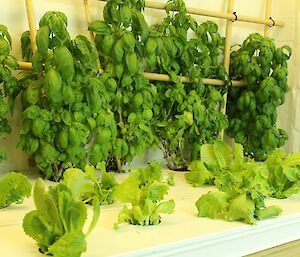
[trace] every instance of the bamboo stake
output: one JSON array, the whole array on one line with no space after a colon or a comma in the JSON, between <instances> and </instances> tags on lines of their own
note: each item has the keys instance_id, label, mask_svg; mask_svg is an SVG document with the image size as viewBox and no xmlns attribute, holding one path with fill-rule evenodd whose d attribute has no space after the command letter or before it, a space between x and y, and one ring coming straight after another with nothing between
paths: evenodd
<instances>
[{"instance_id":1,"label":"bamboo stake","mask_svg":"<svg viewBox=\"0 0 300 257\"><path fill-rule=\"evenodd\" d=\"M37 50L36 41L36 30L35 19L34 10L32 2L32 0L24 0L26 1L26 5L27 15L29 26L30 35L32 51L33 53Z\"/></svg>"},{"instance_id":2,"label":"bamboo stake","mask_svg":"<svg viewBox=\"0 0 300 257\"><path fill-rule=\"evenodd\" d=\"M224 56L224 67L227 72L229 72L230 58L231 37L232 35L232 25L233 21L227 20L226 25L226 34L225 39ZM233 13L234 7L234 0L228 0L228 13Z\"/></svg>"},{"instance_id":3,"label":"bamboo stake","mask_svg":"<svg viewBox=\"0 0 300 257\"><path fill-rule=\"evenodd\" d=\"M19 67L19 69L26 70L32 70L32 63L30 62L18 61Z\"/></svg>"},{"instance_id":4,"label":"bamboo stake","mask_svg":"<svg viewBox=\"0 0 300 257\"><path fill-rule=\"evenodd\" d=\"M229 20L227 20L226 25L225 48L224 46L224 66L225 70L229 73L230 59L230 49L231 45L232 29L232 25L233 21ZM234 9L234 0L228 0L228 4L227 11L229 13L233 13ZM227 92L224 96L224 106L221 110L222 114L226 114L227 98ZM220 133L221 138L223 139L224 137L224 129L222 129L222 131Z\"/></svg>"},{"instance_id":5,"label":"bamboo stake","mask_svg":"<svg viewBox=\"0 0 300 257\"><path fill-rule=\"evenodd\" d=\"M219 12L206 10L195 8L190 7L186 7L187 13L193 14L210 17L221 18L229 20L235 20L244 22L248 22L262 24L266 25L273 26L283 27L285 24L284 22L279 20L274 20L275 24L268 18L253 17L251 16L237 15L237 19L236 20L236 16L232 13ZM145 1L145 7L155 9L161 9L159 10L165 9L166 5L165 3L161 3L149 1ZM97 0L99 1L103 1L107 2L110 0Z\"/></svg>"},{"instance_id":6,"label":"bamboo stake","mask_svg":"<svg viewBox=\"0 0 300 257\"><path fill-rule=\"evenodd\" d=\"M90 24L91 22L91 18L88 2L88 0L83 0L84 3L85 13L87 23ZM90 37L90 39L94 42L95 42L95 38L93 32L89 31Z\"/></svg>"},{"instance_id":7,"label":"bamboo stake","mask_svg":"<svg viewBox=\"0 0 300 257\"><path fill-rule=\"evenodd\" d=\"M271 0L266 0L266 4L265 17L266 19L270 19L271 15ZM270 30L270 26L268 26L266 25L264 29L264 36L267 37L269 36Z\"/></svg>"},{"instance_id":8,"label":"bamboo stake","mask_svg":"<svg viewBox=\"0 0 300 257\"><path fill-rule=\"evenodd\" d=\"M87 24L88 22L88 26L91 22L91 16L89 7L88 2L88 0L83 0L84 2L85 13ZM95 37L93 32L89 31L90 38L96 48L96 46ZM101 68L101 64L99 58L97 58L97 65L100 72L101 73L104 71Z\"/></svg>"}]
</instances>

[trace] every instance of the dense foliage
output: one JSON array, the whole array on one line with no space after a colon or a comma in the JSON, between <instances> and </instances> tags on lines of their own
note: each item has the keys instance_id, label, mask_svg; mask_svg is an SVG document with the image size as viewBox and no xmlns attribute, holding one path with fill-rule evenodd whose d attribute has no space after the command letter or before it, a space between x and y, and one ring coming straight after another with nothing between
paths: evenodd
<instances>
[{"instance_id":1,"label":"dense foliage","mask_svg":"<svg viewBox=\"0 0 300 257\"><path fill-rule=\"evenodd\" d=\"M7 119L9 111L12 110L14 103L14 97L18 91L19 85L18 80L12 75L11 71L18 68L18 62L14 57L10 55L12 41L10 35L6 26L0 24L0 87L0 139L4 137L7 134L11 132L11 128L9 124ZM0 149L0 161L7 159L6 153L4 149Z\"/></svg>"},{"instance_id":2,"label":"dense foliage","mask_svg":"<svg viewBox=\"0 0 300 257\"><path fill-rule=\"evenodd\" d=\"M227 114L229 121L228 135L235 139L236 142L243 144L246 154L253 156L257 160L262 160L266 159L268 153L279 147L283 146L288 137L285 131L276 127L277 115L276 108L285 102L285 94L288 90L287 79L288 72L287 67L287 61L291 55L291 48L288 46L276 47L272 39L260 35L256 33L248 36L239 49L232 52L230 62L230 75L231 79L245 80L246 84L246 88L230 88L228 96Z\"/></svg>"},{"instance_id":3,"label":"dense foliage","mask_svg":"<svg viewBox=\"0 0 300 257\"><path fill-rule=\"evenodd\" d=\"M37 210L33 210L26 214L23 220L23 228L26 234L34 239L37 243L40 251L47 255L52 255L56 257L78 257L87 250L86 241L85 237L90 233L96 224L99 217L100 211L98 198L94 198L93 203L93 218L86 233L83 233L83 228L87 218L87 209L84 203L74 196L72 190L62 183L50 187L48 191L46 191L43 181L39 178L36 182L34 189L34 202Z\"/></svg>"},{"instance_id":4,"label":"dense foliage","mask_svg":"<svg viewBox=\"0 0 300 257\"><path fill-rule=\"evenodd\" d=\"M21 80L22 88L20 89L24 121L20 133L20 139L17 145L28 154L39 169L46 178L57 180L61 178L64 169L75 166L83 169L89 156L94 162L98 158L93 152L89 153L88 144L94 141L94 132L102 113L104 104L99 97L102 85L98 77L97 51L88 39L80 34L72 41L67 30L67 18L62 12L46 12L39 22L40 27L36 35L37 51L32 55L33 72L26 74L25 78Z\"/></svg>"},{"instance_id":5,"label":"dense foliage","mask_svg":"<svg viewBox=\"0 0 300 257\"><path fill-rule=\"evenodd\" d=\"M284 102L284 96L287 90L287 62L292 50L287 46L277 48L272 40L256 34L250 35L238 50L231 52L230 79L244 80L247 84L246 88L238 88L230 87L227 108L228 117L221 111L224 106L224 94L228 91L229 77L221 63L224 38L220 36L217 25L210 20L200 24L188 14L183 0L168 0L166 7L166 16L161 23L149 27L142 12L144 8L144 0L110 0L103 9L103 20L97 20L89 23L89 30L94 33L96 47L83 36L78 36L72 40L67 30L67 18L62 12L47 12L40 21L36 39L38 50L31 56L29 32L24 33L21 40L24 58L32 61L34 71L26 74L19 87L16 81L12 83L10 91L3 94L9 96L11 106L16 96L21 93L24 121L18 146L27 153L45 177L49 179L59 180L64 170L73 166L84 170L86 161L96 166L99 161L106 161L107 170L122 171L123 164L131 162L135 156L142 155L151 145L159 145L170 169L186 169L189 162L199 158L202 144L213 142L224 128L239 143L244 145L246 154L253 156L258 160L264 160L268 154L277 147L282 146L287 138L286 132L275 125L277 118L276 107ZM171 82L155 81L151 83L144 77L142 71L146 71L169 75ZM217 78L225 81L225 86L204 85L201 78ZM191 83L183 83L179 76L187 76ZM100 62L104 70L100 75ZM4 42L8 42L3 34Z\"/></svg>"},{"instance_id":6,"label":"dense foliage","mask_svg":"<svg viewBox=\"0 0 300 257\"><path fill-rule=\"evenodd\" d=\"M153 119L153 114L155 107L154 103L158 97L156 88L152 85L141 75L141 64L143 60L143 50L149 31L148 26L141 11L144 5L143 1L122 1L112 0L106 4L103 11L104 21L99 20L92 22L89 26L89 30L95 33L96 37L96 44L98 51L101 64L105 69L105 72L101 75L100 79L103 86L102 97L108 99L106 109L103 113L103 119L97 124L97 128L102 136L93 147L92 152L96 151L99 157L94 165L100 160L105 160L112 164L107 168L122 171L121 165L126 162L130 163L135 156L143 154L146 149L154 143L154 138L151 126ZM109 122L105 120L109 117ZM116 159L117 163L113 163Z\"/></svg>"},{"instance_id":7,"label":"dense foliage","mask_svg":"<svg viewBox=\"0 0 300 257\"><path fill-rule=\"evenodd\" d=\"M228 87L219 87L203 84L201 78L219 78L228 82L228 76L220 62L220 57L225 39L220 36L217 25L210 20L199 25L194 18L187 14L184 2L180 0L171 0L166 7L166 16L162 23L152 27L145 46L146 71L169 74L172 82L154 81L159 97L157 104L159 110L154 113L155 119L154 130L160 142L160 146L170 169L186 169L189 161L198 158L201 144L212 141L218 136L220 131L228 126L227 118L220 110L224 105L223 96ZM178 75L187 76L196 83L183 84Z\"/></svg>"},{"instance_id":8,"label":"dense foliage","mask_svg":"<svg viewBox=\"0 0 300 257\"><path fill-rule=\"evenodd\" d=\"M187 181L195 186L200 186L204 184L209 184L214 185L221 191L217 192L210 192L200 197L196 204L199 212L199 216L206 216L212 218L224 218L230 221L239 220L252 224L256 223L256 219L263 219L279 215L281 211L280 207L274 206L265 207L265 199L270 197L277 198L284 198L300 192L300 153L293 153L287 156L282 151L278 149L271 153L269 155L265 162L256 162L248 157L244 157L243 148L242 144L235 144L233 150L221 140L217 140L212 144L204 144L201 148L201 160L194 161L189 165L190 172L186 174Z\"/></svg>"}]
</instances>

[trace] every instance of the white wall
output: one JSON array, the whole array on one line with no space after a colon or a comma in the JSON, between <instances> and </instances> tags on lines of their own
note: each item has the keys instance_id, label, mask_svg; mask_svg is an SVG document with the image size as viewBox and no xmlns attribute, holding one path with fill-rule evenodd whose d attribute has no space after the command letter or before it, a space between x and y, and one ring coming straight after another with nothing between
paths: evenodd
<instances>
[{"instance_id":1,"label":"white wall","mask_svg":"<svg viewBox=\"0 0 300 257\"><path fill-rule=\"evenodd\" d=\"M286 26L282 28L275 27L271 29L271 36L274 37L279 45L288 44L292 47L294 52L289 68L289 81L291 89L287 97L286 103L280 107L278 125L288 131L290 138L285 147L286 152L295 151L300 151L300 118L297 114L297 107L300 103L300 76L297 72L300 63L300 51L298 51L300 44L300 27L294 24L300 24L300 5L299 1L293 0L272 0L272 15L273 19L279 19L286 22ZM32 0L35 9L36 23L47 10L58 10L66 13L69 20L69 30L72 36L80 33L88 35L86 30L87 26L83 4L83 0ZM28 29L25 1L15 0L0 0L0 24L6 24L8 27L13 39L13 54L21 60L20 39L22 32ZM17 129L13 129L15 131L4 140L0 141L1 147L6 147L8 150L9 160L0 164L0 170L28 170L26 156L18 150L15 149L15 145L18 139ZM238 15L258 16L263 17L265 10L265 0L236 0L234 9ZM249 33L258 32L263 33L263 25L252 24L243 22L236 22L233 24L232 43L241 43ZM186 0L186 6L224 12L227 10L227 0ZM94 0L90 0L90 8L93 19L101 18L104 3ZM164 13L163 11L147 9L145 13L147 20L152 23L160 21L163 17ZM14 127L20 126L20 115L17 111L11 119ZM213 19L219 24L221 33L225 36L225 20L219 19ZM151 152L147 159L161 158L160 154ZM194 16L200 22L210 19L206 17ZM166 2L166 0L155 0L161 2ZM141 162L136 161L139 165Z\"/></svg>"}]
</instances>

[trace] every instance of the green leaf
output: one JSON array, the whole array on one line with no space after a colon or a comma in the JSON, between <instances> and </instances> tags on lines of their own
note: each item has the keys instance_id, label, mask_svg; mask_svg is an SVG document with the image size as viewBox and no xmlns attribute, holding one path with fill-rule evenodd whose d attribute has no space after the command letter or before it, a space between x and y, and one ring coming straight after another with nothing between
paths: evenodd
<instances>
[{"instance_id":1,"label":"green leaf","mask_svg":"<svg viewBox=\"0 0 300 257\"><path fill-rule=\"evenodd\" d=\"M54 196L45 192L45 187L42 179L38 178L35 184L33 196L34 196L34 202L37 210L45 219L54 229L54 231L63 231L63 226L58 209L57 204L57 198Z\"/></svg>"},{"instance_id":2,"label":"green leaf","mask_svg":"<svg viewBox=\"0 0 300 257\"><path fill-rule=\"evenodd\" d=\"M186 173L185 176L188 182L189 183L190 183L194 186L198 187L203 185L206 184L211 184L214 177L213 173L208 170L204 164L204 162L202 161L194 160L189 166L189 168L190 172Z\"/></svg>"},{"instance_id":3,"label":"green leaf","mask_svg":"<svg viewBox=\"0 0 300 257\"><path fill-rule=\"evenodd\" d=\"M240 167L241 168L244 161L244 155L243 146L240 144L235 143L233 152L234 158L231 165L232 165L232 171L235 172L239 171Z\"/></svg>"},{"instance_id":4,"label":"green leaf","mask_svg":"<svg viewBox=\"0 0 300 257\"><path fill-rule=\"evenodd\" d=\"M203 195L197 200L196 205L196 206L198 210L198 217L207 217L213 219L220 218L224 218L228 210L230 197L229 196L226 192L216 191L218 192L207 192L209 193Z\"/></svg>"},{"instance_id":5,"label":"green leaf","mask_svg":"<svg viewBox=\"0 0 300 257\"><path fill-rule=\"evenodd\" d=\"M96 21L90 23L88 27L88 30L101 35L108 35L112 33L111 27L105 22L100 20L96 20Z\"/></svg>"},{"instance_id":6,"label":"green leaf","mask_svg":"<svg viewBox=\"0 0 300 257\"><path fill-rule=\"evenodd\" d=\"M3 208L10 206L13 203L22 203L24 198L27 197L31 196L31 190L32 186L27 177L22 174L14 172L9 172L11 173L8 173L0 179L0 209Z\"/></svg>"},{"instance_id":7,"label":"green leaf","mask_svg":"<svg viewBox=\"0 0 300 257\"><path fill-rule=\"evenodd\" d=\"M285 198L291 196L295 194L299 194L300 190L300 181L295 182L297 183L292 184L292 186L291 186L285 190L281 193L280 191L275 193L278 193L278 198Z\"/></svg>"},{"instance_id":8,"label":"green leaf","mask_svg":"<svg viewBox=\"0 0 300 257\"><path fill-rule=\"evenodd\" d=\"M225 168L229 166L232 160L232 149L222 140L218 139L214 142L213 146L215 155L217 160L220 167L221 168Z\"/></svg>"},{"instance_id":9,"label":"green leaf","mask_svg":"<svg viewBox=\"0 0 300 257\"><path fill-rule=\"evenodd\" d=\"M38 244L41 249L42 252L46 252L49 246L55 241L55 237L57 236L61 236L62 235L54 234L51 226L45 218L37 210L33 210L28 213L24 216L23 223L23 229L26 235L27 235L33 238Z\"/></svg>"},{"instance_id":10,"label":"green leaf","mask_svg":"<svg viewBox=\"0 0 300 257\"><path fill-rule=\"evenodd\" d=\"M166 195L169 188L169 186L163 182L155 181L153 181L153 182L142 187L141 192L141 199L148 199L155 203L163 199L165 195Z\"/></svg>"},{"instance_id":11,"label":"green leaf","mask_svg":"<svg viewBox=\"0 0 300 257\"><path fill-rule=\"evenodd\" d=\"M118 201L123 202L128 202L134 204L135 204L138 202L139 196L139 187L137 182L134 177L130 176L129 177L122 182L122 183L115 187L114 196Z\"/></svg>"},{"instance_id":12,"label":"green leaf","mask_svg":"<svg viewBox=\"0 0 300 257\"><path fill-rule=\"evenodd\" d=\"M282 169L283 174L286 176L289 181L294 182L298 182L300 179L300 169L295 167L295 168L287 166L283 164Z\"/></svg>"},{"instance_id":13,"label":"green leaf","mask_svg":"<svg viewBox=\"0 0 300 257\"><path fill-rule=\"evenodd\" d=\"M41 120L46 121L51 121L52 119L52 113L49 111L45 109L41 109L39 113L40 117Z\"/></svg>"},{"instance_id":14,"label":"green leaf","mask_svg":"<svg viewBox=\"0 0 300 257\"><path fill-rule=\"evenodd\" d=\"M270 206L259 210L255 213L258 219L261 220L270 218L278 216L281 214L282 210L279 206Z\"/></svg>"},{"instance_id":15,"label":"green leaf","mask_svg":"<svg viewBox=\"0 0 300 257\"><path fill-rule=\"evenodd\" d=\"M226 220L231 221L241 221L245 222L249 224L255 224L256 222L254 217L255 207L254 202L246 196L246 193L242 193L234 199L231 202L229 207L228 212L225 217Z\"/></svg>"},{"instance_id":16,"label":"green leaf","mask_svg":"<svg viewBox=\"0 0 300 257\"><path fill-rule=\"evenodd\" d=\"M157 207L157 210L156 208L155 213L164 213L169 214L173 213L175 208L175 204L174 200L168 200L168 201L160 203Z\"/></svg>"},{"instance_id":17,"label":"green leaf","mask_svg":"<svg viewBox=\"0 0 300 257\"><path fill-rule=\"evenodd\" d=\"M115 173L111 172L102 171L102 175L101 182L102 187L107 190L112 188L116 186L118 183L116 181L115 177Z\"/></svg>"},{"instance_id":18,"label":"green leaf","mask_svg":"<svg viewBox=\"0 0 300 257\"><path fill-rule=\"evenodd\" d=\"M86 175L82 170L75 168L69 168L64 172L63 179L63 183L71 190L74 197L74 198L79 200L80 198L80 196L84 188L84 183L86 179Z\"/></svg>"},{"instance_id":19,"label":"green leaf","mask_svg":"<svg viewBox=\"0 0 300 257\"><path fill-rule=\"evenodd\" d=\"M63 110L63 112L61 114L62 121L67 125L70 126L72 124L72 120L73 121L71 112L67 110Z\"/></svg>"},{"instance_id":20,"label":"green leaf","mask_svg":"<svg viewBox=\"0 0 300 257\"><path fill-rule=\"evenodd\" d=\"M88 229L86 233L86 236L88 236L92 231L95 227L99 219L100 215L100 207L99 198L94 196L92 201L93 211L93 218Z\"/></svg>"},{"instance_id":21,"label":"green leaf","mask_svg":"<svg viewBox=\"0 0 300 257\"><path fill-rule=\"evenodd\" d=\"M68 83L70 83L75 75L75 71L74 60L72 53L70 52L68 48L63 45L58 45L54 50L53 56L55 65L57 70L61 75L62 79L64 80Z\"/></svg>"},{"instance_id":22,"label":"green leaf","mask_svg":"<svg viewBox=\"0 0 300 257\"><path fill-rule=\"evenodd\" d=\"M120 224L124 222L129 222L127 223L133 224L132 212L130 208L129 210L127 206L124 206L122 210L118 215L118 219L116 223L114 225L114 229L117 230L119 225Z\"/></svg>"},{"instance_id":23,"label":"green leaf","mask_svg":"<svg viewBox=\"0 0 300 257\"><path fill-rule=\"evenodd\" d=\"M167 181L168 185L173 186L175 185L175 178L174 180L175 176L175 172L168 172L168 174Z\"/></svg>"},{"instance_id":24,"label":"green leaf","mask_svg":"<svg viewBox=\"0 0 300 257\"><path fill-rule=\"evenodd\" d=\"M58 207L61 219L65 229L67 233L76 230L82 231L85 221L87 217L87 211L86 207L82 201L78 200L76 201L73 197L71 191L64 190L59 192L58 197Z\"/></svg>"},{"instance_id":25,"label":"green leaf","mask_svg":"<svg viewBox=\"0 0 300 257\"><path fill-rule=\"evenodd\" d=\"M62 237L49 247L49 253L53 254L53 256L58 257L71 257L69 256L76 257L80 257L82 253L86 251L87 247L85 238L84 234L80 231L72 231L68 233L62 236Z\"/></svg>"},{"instance_id":26,"label":"green leaf","mask_svg":"<svg viewBox=\"0 0 300 257\"><path fill-rule=\"evenodd\" d=\"M48 26L46 25L43 26L42 25L38 31L37 30L36 39L37 46L38 48L40 53L43 57L47 57L48 54L49 42L50 31Z\"/></svg>"},{"instance_id":27,"label":"green leaf","mask_svg":"<svg viewBox=\"0 0 300 257\"><path fill-rule=\"evenodd\" d=\"M217 160L214 149L214 146L210 144L203 144L201 147L201 160L205 163L209 165L215 165L217 164Z\"/></svg>"},{"instance_id":28,"label":"green leaf","mask_svg":"<svg viewBox=\"0 0 300 257\"><path fill-rule=\"evenodd\" d=\"M35 105L30 105L32 106L27 107L23 112L24 117L29 119L34 120L39 116L40 109L39 106Z\"/></svg>"},{"instance_id":29,"label":"green leaf","mask_svg":"<svg viewBox=\"0 0 300 257\"><path fill-rule=\"evenodd\" d=\"M131 210L133 221L133 223L131 224L138 225L145 225L145 221L146 217L145 217L146 215L142 212L141 207L142 206L136 205L134 206L133 206Z\"/></svg>"},{"instance_id":30,"label":"green leaf","mask_svg":"<svg viewBox=\"0 0 300 257\"><path fill-rule=\"evenodd\" d=\"M62 19L61 15L54 15L50 17L49 22L49 27L51 31L56 37L58 39L63 43L69 39L70 37L68 32L66 28L66 24L64 19Z\"/></svg>"},{"instance_id":31,"label":"green leaf","mask_svg":"<svg viewBox=\"0 0 300 257\"><path fill-rule=\"evenodd\" d=\"M94 182L98 182L99 179L98 178L94 167L89 165L86 165L84 169L86 177L90 179ZM97 170L98 168L98 163L97 165ZM100 161L99 163L101 163Z\"/></svg>"},{"instance_id":32,"label":"green leaf","mask_svg":"<svg viewBox=\"0 0 300 257\"><path fill-rule=\"evenodd\" d=\"M286 166L291 167L295 166L300 165L300 153L292 153L290 154L283 160L283 164Z\"/></svg>"},{"instance_id":33,"label":"green leaf","mask_svg":"<svg viewBox=\"0 0 300 257\"><path fill-rule=\"evenodd\" d=\"M11 47L12 43L11 37L6 26L1 24L0 25L0 31L4 38L5 36L8 41Z\"/></svg>"}]
</instances>

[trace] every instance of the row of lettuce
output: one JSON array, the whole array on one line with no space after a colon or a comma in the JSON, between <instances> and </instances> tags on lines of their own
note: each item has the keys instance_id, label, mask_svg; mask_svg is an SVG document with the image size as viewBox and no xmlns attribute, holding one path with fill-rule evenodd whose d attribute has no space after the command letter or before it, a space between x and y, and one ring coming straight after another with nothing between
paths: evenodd
<instances>
[{"instance_id":1,"label":"row of lettuce","mask_svg":"<svg viewBox=\"0 0 300 257\"><path fill-rule=\"evenodd\" d=\"M33 198L36 209L29 212L24 216L23 223L24 232L35 240L40 251L45 254L57 257L79 256L87 250L86 238L97 224L100 213L100 205L106 205L115 202L126 203L121 210L113 228L118 229L121 223L146 226L159 224L162 220L161 214L172 214L175 210L175 203L173 199L165 200L170 186L176 185L177 177L174 172L163 174L161 162L153 161L147 167L130 169L129 175L117 183L114 172L106 172L106 166L104 162L98 163L96 169L92 166L86 165L85 169L70 168L65 171L60 182L45 188L43 180L38 177L33 190ZM195 204L198 217L207 217L213 219L223 219L229 221L239 221L253 225L259 220L275 217L281 214L282 210L279 206L271 205L266 205L265 200L272 198L282 199L298 193L300 189L300 153L292 153L287 156L279 149L272 152L264 162L257 162L253 159L244 156L242 144L235 144L233 148L229 147L224 141L217 140L212 144L202 144L201 149L201 159L192 161L189 166L190 171L185 174L186 181L196 187L211 185L216 188L207 188L208 193L200 195ZM0 179L0 208L6 208L15 203L22 203L24 198L31 196L32 186L27 177L19 173L11 172ZM92 205L93 215L89 221L91 225L86 225L88 214L86 204Z\"/></svg>"},{"instance_id":2,"label":"row of lettuce","mask_svg":"<svg viewBox=\"0 0 300 257\"><path fill-rule=\"evenodd\" d=\"M23 58L32 62L33 70L23 72L22 78L18 80L12 76L11 70L19 69L15 58L10 55L11 39L6 27L2 25L0 29L0 82L2 83L0 105L0 131L3 136L11 131L7 118L9 111L13 112L16 100L21 98L21 105L23 121L17 147L23 150L45 178L58 181L62 176L64 170L70 167L84 168L86 162L94 165L105 160L108 170L121 171L123 164L131 162L135 156L141 155L151 146L161 149L170 169L177 170L186 168L191 161L199 159L201 144L213 142L223 129L237 142L244 145L246 155L254 156L256 160L264 160L271 151L285 143L287 136L285 131L276 127L276 108L283 103L287 89L287 62L292 50L287 46L277 48L272 40L257 34L251 34L237 50L232 49L229 75L222 65L224 38L220 36L217 25L210 20L200 24L191 16L187 14L183 0L169 0L166 6L166 15L162 22L152 26L148 25L143 14L144 2L133 0L110 0L103 9L103 20L98 20L89 24L89 30L95 34L95 44L81 34L72 39L67 31L67 17L61 12L47 12L40 20L36 37L37 51L32 55L29 32L25 32L21 39ZM150 81L143 76L143 71L170 75L171 81ZM223 79L226 86L203 85L201 78ZM246 87L240 88L230 86L230 79L243 79L246 83ZM224 96L228 92L227 115L220 111L224 106ZM183 84L178 75L187 76L193 83ZM0 154L1 159L5 159L5 153Z\"/></svg>"}]
</instances>

